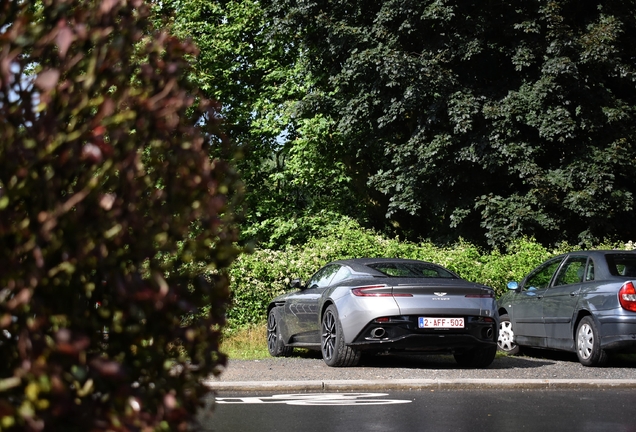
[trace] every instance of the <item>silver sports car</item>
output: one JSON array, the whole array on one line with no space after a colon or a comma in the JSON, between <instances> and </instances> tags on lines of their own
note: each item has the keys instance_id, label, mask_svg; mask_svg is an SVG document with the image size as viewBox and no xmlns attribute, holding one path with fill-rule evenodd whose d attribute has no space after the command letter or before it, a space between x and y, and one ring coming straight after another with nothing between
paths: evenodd
<instances>
[{"instance_id":1,"label":"silver sports car","mask_svg":"<svg viewBox=\"0 0 636 432\"><path fill-rule=\"evenodd\" d=\"M353 366L357 364L362 352L379 353L402 352L435 353L452 353L460 366L478 368L490 365L496 354L497 344L498 318L494 292L491 288L464 280L452 272L436 264L414 260L378 258L333 261L321 268L304 284L298 279L291 281L290 287L298 290L273 299L269 305L267 334L269 351L272 356L290 356L294 347L320 350L327 366Z\"/></svg>"},{"instance_id":2,"label":"silver sports car","mask_svg":"<svg viewBox=\"0 0 636 432\"><path fill-rule=\"evenodd\" d=\"M563 350L577 353L580 363L587 366L602 365L607 359L608 352L636 352L636 251L579 251L557 256L543 263L523 279L521 283L513 282L508 283L509 291L498 300L501 327L498 343L502 350L512 354L518 353L520 346Z\"/></svg>"}]
</instances>

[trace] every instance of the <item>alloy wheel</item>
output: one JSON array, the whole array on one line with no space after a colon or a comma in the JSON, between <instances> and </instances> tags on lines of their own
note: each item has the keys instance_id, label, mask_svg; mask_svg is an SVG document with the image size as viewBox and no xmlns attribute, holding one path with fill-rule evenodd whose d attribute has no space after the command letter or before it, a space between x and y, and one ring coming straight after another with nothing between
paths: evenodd
<instances>
[{"instance_id":1,"label":"alloy wheel","mask_svg":"<svg viewBox=\"0 0 636 432\"><path fill-rule=\"evenodd\" d=\"M504 313L500 315L499 329L497 343L498 349L510 355L516 355L520 353L521 347L516 343L514 331L512 322L508 314Z\"/></svg>"},{"instance_id":2,"label":"alloy wheel","mask_svg":"<svg viewBox=\"0 0 636 432\"><path fill-rule=\"evenodd\" d=\"M583 323L579 329L578 334L577 341L577 349L581 358L585 359L589 359L592 354L594 346L594 335L593 330L589 324Z\"/></svg>"},{"instance_id":3,"label":"alloy wheel","mask_svg":"<svg viewBox=\"0 0 636 432\"><path fill-rule=\"evenodd\" d=\"M276 351L278 339L277 334L278 331L276 319L273 313L268 314L267 329L267 336L268 348L271 353Z\"/></svg>"},{"instance_id":4,"label":"alloy wheel","mask_svg":"<svg viewBox=\"0 0 636 432\"><path fill-rule=\"evenodd\" d=\"M514 333L512 327L512 323L509 321L505 321L501 323L499 333L498 340L498 344L500 348L504 351L508 352L514 350L517 346L514 340Z\"/></svg>"},{"instance_id":5,"label":"alloy wheel","mask_svg":"<svg viewBox=\"0 0 636 432\"><path fill-rule=\"evenodd\" d=\"M333 356L335 351L336 337L337 328L336 327L336 319L334 315L328 310L323 317L322 328L322 349L323 355L325 359L331 359Z\"/></svg>"}]
</instances>

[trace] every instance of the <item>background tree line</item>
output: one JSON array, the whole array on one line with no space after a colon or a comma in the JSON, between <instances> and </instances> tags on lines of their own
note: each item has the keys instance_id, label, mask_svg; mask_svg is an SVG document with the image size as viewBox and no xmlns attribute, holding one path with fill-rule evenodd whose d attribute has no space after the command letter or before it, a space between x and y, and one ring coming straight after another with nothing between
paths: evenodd
<instances>
[{"instance_id":1,"label":"background tree line","mask_svg":"<svg viewBox=\"0 0 636 432\"><path fill-rule=\"evenodd\" d=\"M360 0L267 0L179 1L162 2L163 12L173 12L173 32L193 39L202 51L196 62L196 82L211 97L221 101L230 136L245 150L239 164L248 193L243 237L271 247L300 242L348 215L364 226L412 240L427 239L443 244L463 238L480 245L501 246L511 239L533 236L546 246L562 241L589 246L605 239L629 239L635 235L633 221L635 181L632 172L636 161L634 109L636 104L634 45L636 38L635 1L526 1L392 0L371 2Z\"/></svg>"}]
</instances>

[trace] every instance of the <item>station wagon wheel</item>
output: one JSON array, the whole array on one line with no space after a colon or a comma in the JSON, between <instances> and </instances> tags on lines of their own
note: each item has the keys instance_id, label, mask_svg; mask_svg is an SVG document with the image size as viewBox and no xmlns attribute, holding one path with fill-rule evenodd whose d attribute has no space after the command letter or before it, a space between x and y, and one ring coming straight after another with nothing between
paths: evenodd
<instances>
[{"instance_id":1,"label":"station wagon wheel","mask_svg":"<svg viewBox=\"0 0 636 432\"><path fill-rule=\"evenodd\" d=\"M339 320L337 310L334 305L329 305L323 315L321 325L321 350L323 359L328 366L339 367L354 366L359 362L360 356L360 351L345 345L341 324Z\"/></svg>"},{"instance_id":2,"label":"station wagon wheel","mask_svg":"<svg viewBox=\"0 0 636 432\"><path fill-rule=\"evenodd\" d=\"M581 319L577 328L576 337L576 351L580 363L586 366L600 366L607 362L608 356L605 350L601 349L600 344L600 337L593 319L589 316L586 316Z\"/></svg>"},{"instance_id":3,"label":"station wagon wheel","mask_svg":"<svg viewBox=\"0 0 636 432\"><path fill-rule=\"evenodd\" d=\"M503 314L500 316L499 333L497 343L499 350L506 353L510 355L514 355L519 354L520 348L514 340L514 332L512 326L511 320L507 314Z\"/></svg>"},{"instance_id":4,"label":"station wagon wheel","mask_svg":"<svg viewBox=\"0 0 636 432\"><path fill-rule=\"evenodd\" d=\"M268 350L271 356L276 357L281 357L279 356L287 357L291 356L293 352L293 347L286 346L282 338L279 327L280 315L278 308L272 308L268 314L267 327L267 340Z\"/></svg>"}]
</instances>

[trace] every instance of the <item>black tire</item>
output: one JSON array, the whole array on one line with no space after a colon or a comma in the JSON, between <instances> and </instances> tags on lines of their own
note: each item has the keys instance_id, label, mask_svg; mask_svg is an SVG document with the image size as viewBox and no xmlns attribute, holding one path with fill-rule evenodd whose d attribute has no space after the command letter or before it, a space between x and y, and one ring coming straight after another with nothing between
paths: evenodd
<instances>
[{"instance_id":1,"label":"black tire","mask_svg":"<svg viewBox=\"0 0 636 432\"><path fill-rule=\"evenodd\" d=\"M341 324L339 320L337 310L334 305L329 305L325 311L321 320L321 349L323 360L328 366L337 367L348 367L357 365L360 359L361 355L360 351L345 345Z\"/></svg>"},{"instance_id":2,"label":"black tire","mask_svg":"<svg viewBox=\"0 0 636 432\"><path fill-rule=\"evenodd\" d=\"M288 357L292 355L293 351L293 347L287 346L282 339L282 335L279 328L280 316L279 310L276 308L272 308L268 314L267 327L267 340L268 350L271 356L276 357Z\"/></svg>"},{"instance_id":3,"label":"black tire","mask_svg":"<svg viewBox=\"0 0 636 432\"><path fill-rule=\"evenodd\" d=\"M510 355L518 355L520 352L520 347L514 340L514 332L512 326L511 320L507 314L502 314L500 318L498 337L497 344L499 350Z\"/></svg>"},{"instance_id":4,"label":"black tire","mask_svg":"<svg viewBox=\"0 0 636 432\"><path fill-rule=\"evenodd\" d=\"M497 349L497 345L492 347L482 348L475 348L462 353L454 354L455 361L462 367L471 368L486 368L492 363L496 355Z\"/></svg>"},{"instance_id":5,"label":"black tire","mask_svg":"<svg viewBox=\"0 0 636 432\"><path fill-rule=\"evenodd\" d=\"M577 327L575 342L577 355L580 363L585 366L602 366L608 361L608 353L600 347L600 337L596 326L592 317L586 316L582 318Z\"/></svg>"}]
</instances>

